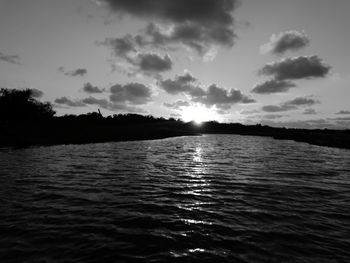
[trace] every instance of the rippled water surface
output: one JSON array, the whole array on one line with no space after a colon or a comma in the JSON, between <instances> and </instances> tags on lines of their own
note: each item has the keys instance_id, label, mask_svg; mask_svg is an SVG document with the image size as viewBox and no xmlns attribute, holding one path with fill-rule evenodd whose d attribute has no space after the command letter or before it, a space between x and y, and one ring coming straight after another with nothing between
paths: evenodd
<instances>
[{"instance_id":1,"label":"rippled water surface","mask_svg":"<svg viewBox=\"0 0 350 263\"><path fill-rule=\"evenodd\" d=\"M207 135L196 137L183 137L151 141L123 142L99 144L38 147L23 149L0 149L0 262L128 262L133 261L164 262L350 262L350 151L309 145L304 143L274 140L270 138L228 135Z\"/></svg>"}]
</instances>

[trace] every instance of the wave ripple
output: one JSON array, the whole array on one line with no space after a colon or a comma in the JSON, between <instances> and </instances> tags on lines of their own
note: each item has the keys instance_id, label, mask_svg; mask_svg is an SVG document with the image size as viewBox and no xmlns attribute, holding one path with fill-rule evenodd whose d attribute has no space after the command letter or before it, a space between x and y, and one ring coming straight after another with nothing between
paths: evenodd
<instances>
[{"instance_id":1,"label":"wave ripple","mask_svg":"<svg viewBox=\"0 0 350 263\"><path fill-rule=\"evenodd\" d=\"M1 149L0 157L0 262L123 262L136 261L159 262L279 262L350 262L350 230L350 151L316 146L290 141L279 141L268 138L231 135L208 135L197 137L178 137L164 140L42 147L23 149Z\"/></svg>"}]
</instances>

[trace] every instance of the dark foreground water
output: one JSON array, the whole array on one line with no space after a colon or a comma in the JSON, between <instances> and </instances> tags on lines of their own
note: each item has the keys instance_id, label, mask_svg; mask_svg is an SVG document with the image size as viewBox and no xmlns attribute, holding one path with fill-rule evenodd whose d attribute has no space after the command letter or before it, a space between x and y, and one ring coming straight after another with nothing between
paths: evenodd
<instances>
[{"instance_id":1,"label":"dark foreground water","mask_svg":"<svg viewBox=\"0 0 350 263\"><path fill-rule=\"evenodd\" d=\"M0 262L128 262L132 261L165 262L350 262L350 151L316 146L290 141L281 141L260 137L246 137L231 135L209 135L200 137L186 137L149 141L43 147L24 149L0 149Z\"/></svg>"}]
</instances>

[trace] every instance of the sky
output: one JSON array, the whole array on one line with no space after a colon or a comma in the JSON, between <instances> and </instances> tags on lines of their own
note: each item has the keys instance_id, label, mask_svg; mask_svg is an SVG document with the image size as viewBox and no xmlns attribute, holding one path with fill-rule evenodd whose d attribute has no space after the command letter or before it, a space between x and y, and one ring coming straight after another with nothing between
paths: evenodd
<instances>
[{"instance_id":1,"label":"sky","mask_svg":"<svg viewBox=\"0 0 350 263\"><path fill-rule=\"evenodd\" d=\"M222 122L238 122L246 124L260 124L282 127L309 128L350 128L350 61L348 48L350 44L349 24L350 1L346 0L188 0L59 0L0 0L0 88L33 89L39 100L51 102L58 116L66 114L80 114L100 110L104 116L122 113L134 113L201 122L211 120Z\"/></svg>"}]
</instances>

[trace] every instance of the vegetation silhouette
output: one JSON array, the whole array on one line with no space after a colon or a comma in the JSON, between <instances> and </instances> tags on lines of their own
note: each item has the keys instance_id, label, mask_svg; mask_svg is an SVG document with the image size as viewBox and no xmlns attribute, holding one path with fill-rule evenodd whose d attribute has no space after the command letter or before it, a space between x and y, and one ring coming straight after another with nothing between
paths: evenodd
<instances>
[{"instance_id":1,"label":"vegetation silhouette","mask_svg":"<svg viewBox=\"0 0 350 263\"><path fill-rule=\"evenodd\" d=\"M7 121L11 122L16 121L27 121L43 119L46 120L51 118L56 114L52 107L51 103L45 103L41 102L34 98L34 94L33 90L29 89L22 90L12 89L8 89L2 88L0 91L0 121Z\"/></svg>"},{"instance_id":2,"label":"vegetation silhouette","mask_svg":"<svg viewBox=\"0 0 350 263\"><path fill-rule=\"evenodd\" d=\"M51 103L44 103L34 99L32 90L15 90L1 89L0 94L0 147L6 147L10 146L21 147L36 145L71 144L77 144L116 141L158 139L177 136L184 136L206 134L233 134L259 136L267 136L275 138L299 141L317 145L350 149L350 130L313 129L315 130L278 128L259 125L245 125L237 123L219 123L215 121L204 122L200 125L190 122L184 122L179 119L148 116L136 114L116 114L111 116L103 117L100 111L77 115L55 116Z\"/></svg>"}]
</instances>

